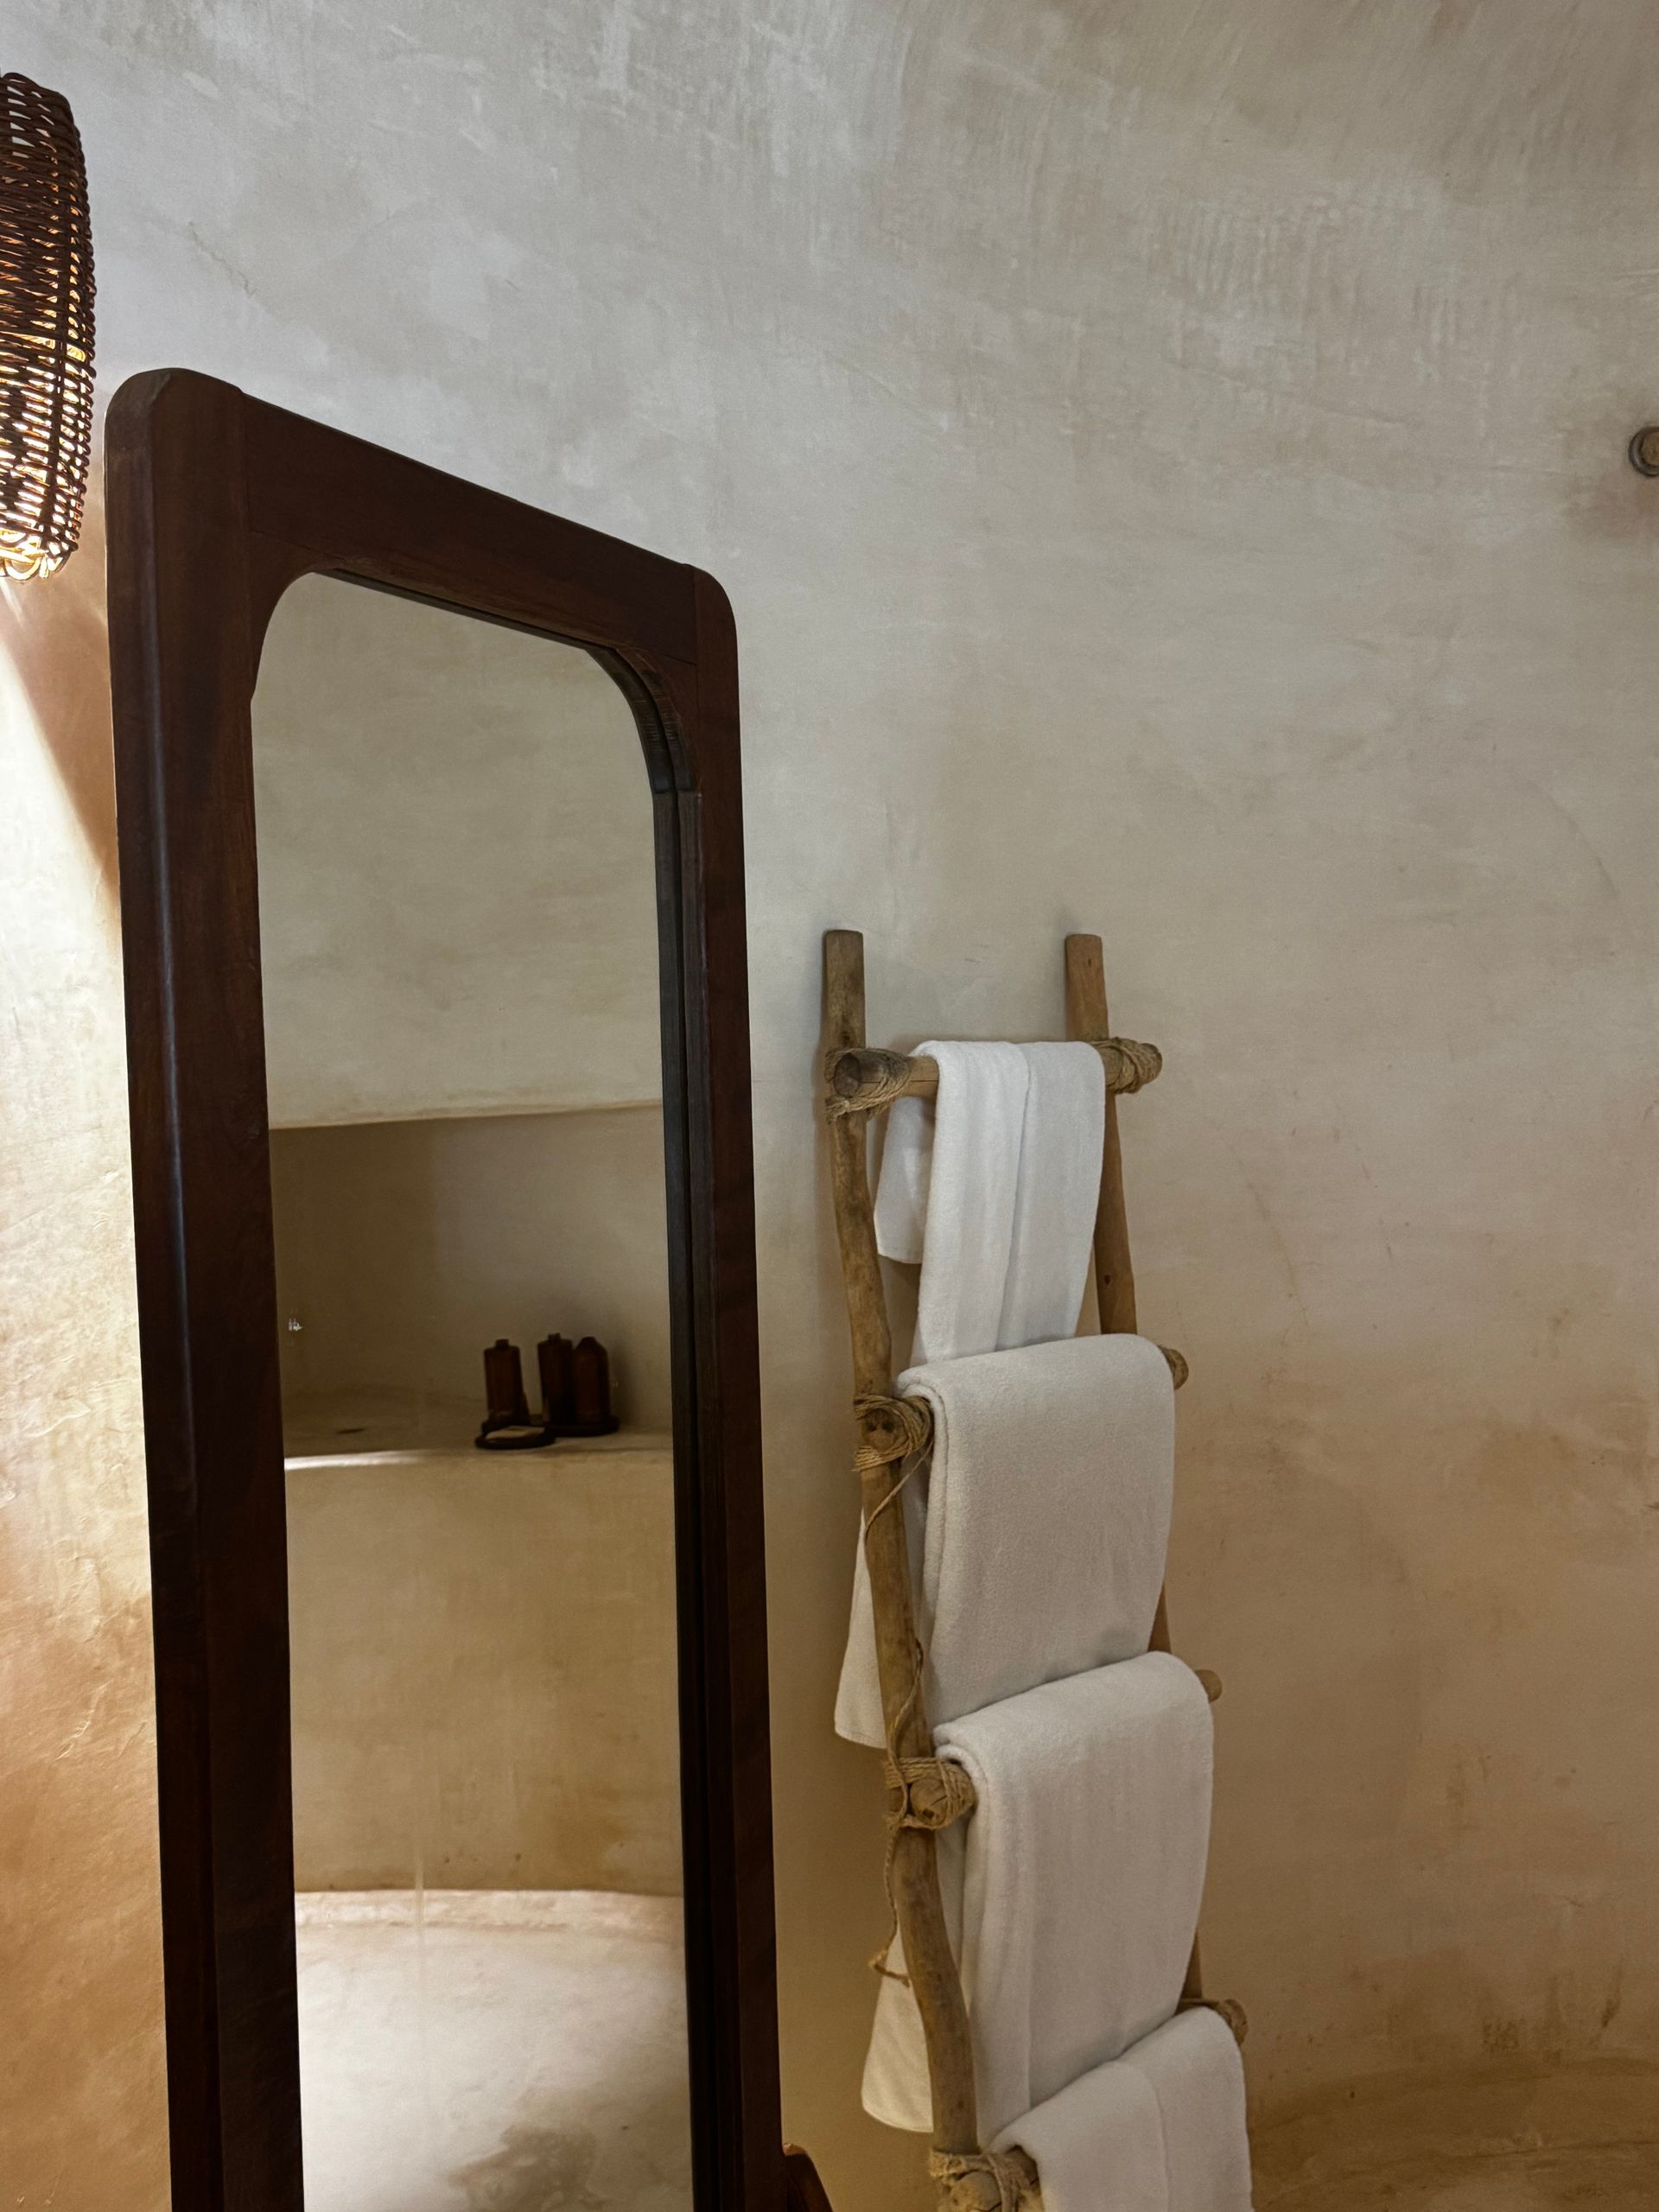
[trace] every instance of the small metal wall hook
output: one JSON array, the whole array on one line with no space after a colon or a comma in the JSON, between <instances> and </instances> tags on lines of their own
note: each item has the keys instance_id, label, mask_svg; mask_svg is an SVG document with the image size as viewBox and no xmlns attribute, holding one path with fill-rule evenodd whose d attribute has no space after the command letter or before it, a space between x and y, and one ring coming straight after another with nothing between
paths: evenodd
<instances>
[{"instance_id":1,"label":"small metal wall hook","mask_svg":"<svg viewBox=\"0 0 1659 2212\"><path fill-rule=\"evenodd\" d=\"M1650 424L1637 430L1630 441L1628 454L1631 466L1639 473L1647 477L1659 477L1659 424Z\"/></svg>"}]
</instances>

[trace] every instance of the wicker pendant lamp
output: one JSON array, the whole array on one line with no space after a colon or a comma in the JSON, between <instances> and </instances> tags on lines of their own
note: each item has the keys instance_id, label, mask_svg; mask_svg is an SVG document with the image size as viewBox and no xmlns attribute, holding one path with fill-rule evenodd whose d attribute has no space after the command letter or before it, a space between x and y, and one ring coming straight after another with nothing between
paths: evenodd
<instances>
[{"instance_id":1,"label":"wicker pendant lamp","mask_svg":"<svg viewBox=\"0 0 1659 2212\"><path fill-rule=\"evenodd\" d=\"M91 451L93 395L93 270L85 169L79 138L67 100L18 73L0 74L0 577L19 580L53 572L73 553L79 537Z\"/></svg>"}]
</instances>

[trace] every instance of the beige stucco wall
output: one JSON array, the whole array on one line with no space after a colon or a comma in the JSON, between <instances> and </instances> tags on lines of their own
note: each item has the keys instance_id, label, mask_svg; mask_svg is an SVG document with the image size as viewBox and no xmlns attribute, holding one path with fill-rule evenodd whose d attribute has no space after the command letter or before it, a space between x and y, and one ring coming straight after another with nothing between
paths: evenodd
<instances>
[{"instance_id":1,"label":"beige stucco wall","mask_svg":"<svg viewBox=\"0 0 1659 2212\"><path fill-rule=\"evenodd\" d=\"M848 2207L905 2201L915 2154L856 2115L855 2081L880 1908L876 1777L826 1723L849 1567L844 1358L807 1083L821 926L863 925L880 1033L1033 1031L1058 1020L1059 932L1105 931L1122 1024L1166 1046L1170 1071L1128 1121L1144 1317L1192 1357L1171 1597L1183 1646L1228 1676L1208 1955L1213 1982L1245 1998L1264 2110L1348 2075L1497 2053L1659 2055L1652 1338L1659 496L1624 467L1624 439L1659 409L1652 13L1640 0L1228 0L1193 7L575 0L570 7L154 8L13 0L5 58L71 93L92 149L106 373L176 359L715 570L733 593L744 648L788 2120ZM55 584L3 595L8 858L0 893L13 1011L6 1093L4 1657L14 1682L1 1829L12 2005L30 2037L0 2113L20 2202L161 2202L146 1684L96 545Z\"/></svg>"},{"instance_id":2,"label":"beige stucco wall","mask_svg":"<svg viewBox=\"0 0 1659 2212\"><path fill-rule=\"evenodd\" d=\"M5 2183L23 2207L128 2202L148 2212L165 2202L149 1629L137 1366L100 542L98 531L50 594L0 590L0 982L6 1005L0 1060L0 1993L15 2029L0 2094Z\"/></svg>"}]
</instances>

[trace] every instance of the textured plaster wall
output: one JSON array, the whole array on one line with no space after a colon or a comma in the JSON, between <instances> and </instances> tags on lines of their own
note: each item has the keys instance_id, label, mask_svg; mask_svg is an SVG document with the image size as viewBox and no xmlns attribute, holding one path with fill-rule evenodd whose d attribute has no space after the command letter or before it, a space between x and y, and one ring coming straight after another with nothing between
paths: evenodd
<instances>
[{"instance_id":1,"label":"textured plaster wall","mask_svg":"<svg viewBox=\"0 0 1659 2212\"><path fill-rule=\"evenodd\" d=\"M98 529L50 594L0 588L0 986L5 996L0 1065L0 1999L11 2028L0 2091L0 2185L21 2207L162 2206L165 2157L153 1778L152 1688L131 1249L100 536Z\"/></svg>"},{"instance_id":2,"label":"textured plaster wall","mask_svg":"<svg viewBox=\"0 0 1659 2212\"><path fill-rule=\"evenodd\" d=\"M880 1914L875 1775L827 1732L849 1562L844 1361L808 1084L822 925L864 926L879 1033L1041 1031L1057 1021L1061 931L1104 931L1122 1024L1166 1045L1170 1071L1127 1128L1146 1324L1192 1354L1172 1597L1180 1642L1228 1676L1208 1961L1255 2017L1249 2060L1264 2112L1350 2076L1491 2056L1659 2055L1652 1325L1659 495L1624 467L1624 439L1659 409L1654 42L1645 0L1122 0L1113 5L862 0L332 7L12 0L4 57L71 93L92 148L106 372L176 359L715 570L733 592L745 657L788 2127L818 2152L839 2205L905 2201L916 2154L856 2115L855 2075ZM147 1707L95 545L56 586L4 598L10 1065L7 1079L5 1656L16 1675L0 1848L12 1892L10 2005L31 2040L0 2112L19 2202L154 2206L160 2201Z\"/></svg>"}]
</instances>

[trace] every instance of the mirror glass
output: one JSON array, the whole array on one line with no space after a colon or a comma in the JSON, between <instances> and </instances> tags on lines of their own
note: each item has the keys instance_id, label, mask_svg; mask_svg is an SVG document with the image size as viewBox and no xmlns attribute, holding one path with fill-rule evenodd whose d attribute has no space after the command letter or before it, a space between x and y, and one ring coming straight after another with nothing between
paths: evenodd
<instances>
[{"instance_id":1,"label":"mirror glass","mask_svg":"<svg viewBox=\"0 0 1659 2212\"><path fill-rule=\"evenodd\" d=\"M607 671L581 649L329 578L307 578L283 597L269 631L253 709L258 867L287 1475L294 1796L305 2180L308 2212L539 2212L543 2206L679 2208L690 2201L683 1956L669 1336L652 800L632 710Z\"/></svg>"}]
</instances>

